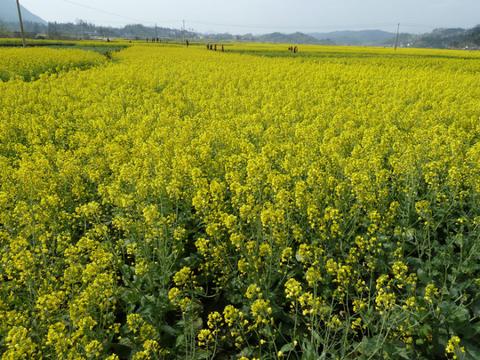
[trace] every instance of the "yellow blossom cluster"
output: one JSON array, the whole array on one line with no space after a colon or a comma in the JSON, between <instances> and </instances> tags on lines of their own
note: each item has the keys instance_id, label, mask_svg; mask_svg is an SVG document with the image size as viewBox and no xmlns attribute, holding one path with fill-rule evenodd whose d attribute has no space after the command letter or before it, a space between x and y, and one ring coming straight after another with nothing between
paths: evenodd
<instances>
[{"instance_id":1,"label":"yellow blossom cluster","mask_svg":"<svg viewBox=\"0 0 480 360\"><path fill-rule=\"evenodd\" d=\"M26 49L20 48L0 48L0 81L5 81L13 79L17 79L29 81L37 79L41 75L46 76L50 74L62 72L75 69L85 69L105 63L107 59L99 53L77 49L64 49L40 48L30 48Z\"/></svg>"}]
</instances>

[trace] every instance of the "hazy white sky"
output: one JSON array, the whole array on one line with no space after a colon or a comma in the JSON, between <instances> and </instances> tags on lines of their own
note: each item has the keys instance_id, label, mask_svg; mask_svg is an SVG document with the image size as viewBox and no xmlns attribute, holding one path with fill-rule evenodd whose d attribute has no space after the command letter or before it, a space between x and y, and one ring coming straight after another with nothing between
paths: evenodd
<instances>
[{"instance_id":1,"label":"hazy white sky","mask_svg":"<svg viewBox=\"0 0 480 360\"><path fill-rule=\"evenodd\" d=\"M80 19L99 24L118 26L130 23L142 23L146 25L152 25L156 23L160 26L181 28L183 18L186 22L186 28L204 32L210 31L221 32L226 31L234 33L263 33L276 31L287 32L303 31L301 32L329 31L349 29L380 29L394 31L398 22L402 23L402 30L407 32L425 32L437 27L470 27L480 23L480 0L234 0L82 0L19 0L23 5L36 14L48 21L73 21Z\"/></svg>"}]
</instances>

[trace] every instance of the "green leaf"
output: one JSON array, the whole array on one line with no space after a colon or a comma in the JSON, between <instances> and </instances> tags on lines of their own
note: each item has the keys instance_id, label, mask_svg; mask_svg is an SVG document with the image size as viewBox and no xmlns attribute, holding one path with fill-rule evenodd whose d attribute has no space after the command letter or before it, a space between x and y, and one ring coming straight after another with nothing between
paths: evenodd
<instances>
[{"instance_id":1,"label":"green leaf","mask_svg":"<svg viewBox=\"0 0 480 360\"><path fill-rule=\"evenodd\" d=\"M160 328L161 330L167 334L172 336L176 336L178 332L171 326L167 325L162 325Z\"/></svg>"},{"instance_id":2,"label":"green leaf","mask_svg":"<svg viewBox=\"0 0 480 360\"><path fill-rule=\"evenodd\" d=\"M203 322L202 318L198 317L200 318L195 319L192 324L193 324L194 329L197 330L201 329L203 324Z\"/></svg>"},{"instance_id":3,"label":"green leaf","mask_svg":"<svg viewBox=\"0 0 480 360\"><path fill-rule=\"evenodd\" d=\"M294 346L292 343L287 343L289 344L285 344L280 350L282 353L286 353L294 350L295 347Z\"/></svg>"},{"instance_id":4,"label":"green leaf","mask_svg":"<svg viewBox=\"0 0 480 360\"><path fill-rule=\"evenodd\" d=\"M210 352L201 349L197 349L196 352L195 359L200 360L204 359L208 359L212 357L211 356Z\"/></svg>"},{"instance_id":5,"label":"green leaf","mask_svg":"<svg viewBox=\"0 0 480 360\"><path fill-rule=\"evenodd\" d=\"M450 322L451 321L455 323L454 324L458 326L462 326L464 323L469 322L470 316L469 310L462 306L457 306L454 311L448 318Z\"/></svg>"},{"instance_id":6,"label":"green leaf","mask_svg":"<svg viewBox=\"0 0 480 360\"><path fill-rule=\"evenodd\" d=\"M111 345L111 351L115 354L119 356L121 358L129 358L131 354L132 349L128 346L121 344L120 344L115 343Z\"/></svg>"},{"instance_id":7,"label":"green leaf","mask_svg":"<svg viewBox=\"0 0 480 360\"><path fill-rule=\"evenodd\" d=\"M183 334L181 334L177 336L176 341L176 347L180 347L184 345L185 343L185 335Z\"/></svg>"},{"instance_id":8,"label":"green leaf","mask_svg":"<svg viewBox=\"0 0 480 360\"><path fill-rule=\"evenodd\" d=\"M418 278L422 283L427 284L430 282L431 282L431 278L428 275L423 269L419 268L417 271L417 274Z\"/></svg>"},{"instance_id":9,"label":"green leaf","mask_svg":"<svg viewBox=\"0 0 480 360\"><path fill-rule=\"evenodd\" d=\"M462 341L461 346L465 347L465 359L480 359L480 352L479 341L477 337L477 340L468 340Z\"/></svg>"},{"instance_id":10,"label":"green leaf","mask_svg":"<svg viewBox=\"0 0 480 360\"><path fill-rule=\"evenodd\" d=\"M432 329L430 325L428 324L424 324L418 329L418 333L421 337L426 338L432 334Z\"/></svg>"}]
</instances>

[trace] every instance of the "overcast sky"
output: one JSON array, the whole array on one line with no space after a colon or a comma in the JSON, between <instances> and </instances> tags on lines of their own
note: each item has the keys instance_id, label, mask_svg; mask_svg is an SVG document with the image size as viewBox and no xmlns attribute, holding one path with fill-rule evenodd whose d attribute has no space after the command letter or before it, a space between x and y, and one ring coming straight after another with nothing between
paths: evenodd
<instances>
[{"instance_id":1,"label":"overcast sky","mask_svg":"<svg viewBox=\"0 0 480 360\"><path fill-rule=\"evenodd\" d=\"M66 22L80 19L97 24L118 26L130 23L140 23L151 25L180 28L184 18L186 22L186 28L202 32L221 32L226 31L237 34L250 32L263 33L276 31L285 32L301 31L306 32L343 30L376 29L395 31L396 23L400 22L402 30L406 32L426 32L438 27L471 27L480 23L480 0L234 0L75 0L19 0L22 4L34 13L48 21Z\"/></svg>"}]
</instances>

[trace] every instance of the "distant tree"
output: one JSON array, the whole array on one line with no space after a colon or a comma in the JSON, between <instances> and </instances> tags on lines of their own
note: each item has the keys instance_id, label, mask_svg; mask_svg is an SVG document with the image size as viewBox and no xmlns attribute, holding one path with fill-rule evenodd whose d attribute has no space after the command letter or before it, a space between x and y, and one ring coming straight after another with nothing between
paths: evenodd
<instances>
[{"instance_id":1,"label":"distant tree","mask_svg":"<svg viewBox=\"0 0 480 360\"><path fill-rule=\"evenodd\" d=\"M468 38L469 42L473 44L475 46L480 46L480 25L477 25L469 31Z\"/></svg>"},{"instance_id":2,"label":"distant tree","mask_svg":"<svg viewBox=\"0 0 480 360\"><path fill-rule=\"evenodd\" d=\"M0 22L0 36L6 36L10 34L10 32L7 26L7 25L2 22Z\"/></svg>"}]
</instances>

